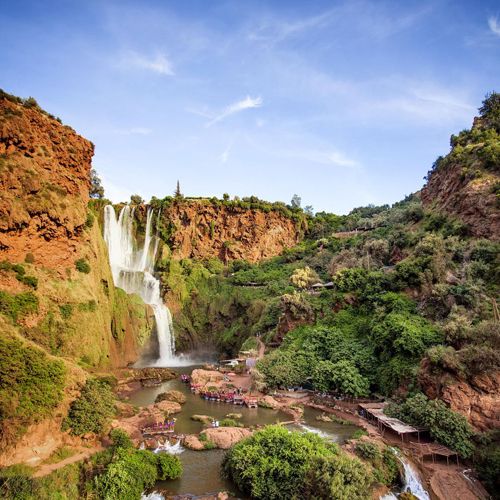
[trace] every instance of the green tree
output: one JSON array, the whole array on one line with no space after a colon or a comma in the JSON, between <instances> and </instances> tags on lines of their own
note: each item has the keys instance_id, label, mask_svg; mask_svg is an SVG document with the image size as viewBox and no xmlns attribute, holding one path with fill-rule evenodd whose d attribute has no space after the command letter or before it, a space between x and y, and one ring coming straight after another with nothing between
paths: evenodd
<instances>
[{"instance_id":1,"label":"green tree","mask_svg":"<svg viewBox=\"0 0 500 500\"><path fill-rule=\"evenodd\" d=\"M301 206L301 197L296 194L294 194L291 200L291 204L292 208L300 208Z\"/></svg>"},{"instance_id":2,"label":"green tree","mask_svg":"<svg viewBox=\"0 0 500 500\"><path fill-rule=\"evenodd\" d=\"M132 204L137 205L143 204L144 202L143 198L139 195L137 194L133 194L135 195L131 195L130 199Z\"/></svg>"},{"instance_id":3,"label":"green tree","mask_svg":"<svg viewBox=\"0 0 500 500\"><path fill-rule=\"evenodd\" d=\"M176 188L174 192L175 199L176 198L182 198L183 195L182 194L180 188L180 183L178 179L177 181Z\"/></svg>"},{"instance_id":4,"label":"green tree","mask_svg":"<svg viewBox=\"0 0 500 500\"><path fill-rule=\"evenodd\" d=\"M462 457L466 458L470 457L474 448L471 440L472 436L472 431L465 417L451 410L440 400L430 400L423 394L419 393L407 399L400 405L391 405L385 410L387 414L393 416L411 424L428 428L432 437L438 441L459 453Z\"/></svg>"},{"instance_id":5,"label":"green tree","mask_svg":"<svg viewBox=\"0 0 500 500\"><path fill-rule=\"evenodd\" d=\"M238 443L227 452L222 464L222 469L225 476L233 480L240 490L254 498L271 500L300 498L303 489L306 476L312 465L312 460L317 457L324 456L329 456L339 452L336 446L328 443L312 433L291 432L280 426L269 426L250 437Z\"/></svg>"},{"instance_id":6,"label":"green tree","mask_svg":"<svg viewBox=\"0 0 500 500\"><path fill-rule=\"evenodd\" d=\"M334 391L344 395L355 397L367 396L369 393L369 383L367 379L361 375L356 367L352 362L345 360L341 360L335 363L327 360L323 360L318 362L314 368L312 374L312 380L315 388L322 391Z\"/></svg>"},{"instance_id":7,"label":"green tree","mask_svg":"<svg viewBox=\"0 0 500 500\"><path fill-rule=\"evenodd\" d=\"M312 465L307 474L305 484L305 494L303 498L311 498L325 500L362 500L370 498L369 492L372 479L365 466L362 462L357 459L353 459L343 454L338 454L334 455L319 457L312 461Z\"/></svg>"},{"instance_id":8,"label":"green tree","mask_svg":"<svg viewBox=\"0 0 500 500\"><path fill-rule=\"evenodd\" d=\"M63 429L71 428L71 433L77 435L82 435L91 432L98 434L102 433L106 425L115 412L114 398L111 387L107 381L96 379L88 379L81 391L80 396L71 403L68 415L63 423Z\"/></svg>"},{"instance_id":9,"label":"green tree","mask_svg":"<svg viewBox=\"0 0 500 500\"><path fill-rule=\"evenodd\" d=\"M104 196L104 189L101 183L101 180L97 173L95 169L91 169L90 174L90 198L102 199Z\"/></svg>"}]
</instances>

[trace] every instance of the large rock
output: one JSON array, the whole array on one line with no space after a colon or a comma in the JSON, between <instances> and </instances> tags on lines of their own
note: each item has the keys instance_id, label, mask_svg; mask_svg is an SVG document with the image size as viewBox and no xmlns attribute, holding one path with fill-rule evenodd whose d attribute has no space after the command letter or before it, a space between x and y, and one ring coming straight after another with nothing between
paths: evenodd
<instances>
[{"instance_id":1,"label":"large rock","mask_svg":"<svg viewBox=\"0 0 500 500\"><path fill-rule=\"evenodd\" d=\"M249 429L237 427L220 427L218 428L209 428L202 432L206 435L208 441L214 443L217 448L224 449L228 449L235 444L245 438L250 436L252 433Z\"/></svg>"},{"instance_id":2,"label":"large rock","mask_svg":"<svg viewBox=\"0 0 500 500\"><path fill-rule=\"evenodd\" d=\"M191 378L192 383L199 385L203 387L207 387L211 385L216 386L220 385L223 381L224 375L218 371L212 370L195 369L192 373Z\"/></svg>"},{"instance_id":3,"label":"large rock","mask_svg":"<svg viewBox=\"0 0 500 500\"><path fill-rule=\"evenodd\" d=\"M184 440L183 442L183 446L189 449L196 451L200 451L204 449L204 443L199 439L197 435L187 435Z\"/></svg>"},{"instance_id":4,"label":"large rock","mask_svg":"<svg viewBox=\"0 0 500 500\"><path fill-rule=\"evenodd\" d=\"M163 401L142 408L136 415L120 418L113 420L111 424L112 428L119 428L125 431L132 439L136 444L142 440L142 428L146 427L153 424L163 422L166 417L181 411L181 406L177 403L169 401Z\"/></svg>"},{"instance_id":5,"label":"large rock","mask_svg":"<svg viewBox=\"0 0 500 500\"><path fill-rule=\"evenodd\" d=\"M272 396L267 395L262 398L258 401L259 406L266 408L275 409L277 409L281 407L280 403L273 398Z\"/></svg>"},{"instance_id":6,"label":"large rock","mask_svg":"<svg viewBox=\"0 0 500 500\"><path fill-rule=\"evenodd\" d=\"M186 397L182 392L175 390L171 390L160 394L156 397L155 402L157 403L163 401L168 401L175 402L180 404L184 404L186 401Z\"/></svg>"},{"instance_id":7,"label":"large rock","mask_svg":"<svg viewBox=\"0 0 500 500\"><path fill-rule=\"evenodd\" d=\"M131 375L132 379L139 381L143 384L148 381L153 381L161 382L170 380L176 378L177 375L176 372L168 368L161 368L150 367L137 369L132 370Z\"/></svg>"},{"instance_id":8,"label":"large rock","mask_svg":"<svg viewBox=\"0 0 500 500\"><path fill-rule=\"evenodd\" d=\"M446 402L451 409L464 415L475 429L483 432L499 427L498 415L500 415L500 398L498 397L500 384L500 371L496 371L479 375L467 381L458 379L449 373L442 377L437 377L433 374L428 361L424 360L421 365L421 369L419 373L419 383L428 397L432 399L439 398Z\"/></svg>"}]
</instances>

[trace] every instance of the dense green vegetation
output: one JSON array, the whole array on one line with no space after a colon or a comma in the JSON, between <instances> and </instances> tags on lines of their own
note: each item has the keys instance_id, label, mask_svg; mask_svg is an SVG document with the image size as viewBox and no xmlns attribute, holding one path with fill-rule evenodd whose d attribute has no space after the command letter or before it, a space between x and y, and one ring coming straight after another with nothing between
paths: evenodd
<instances>
[{"instance_id":1,"label":"dense green vegetation","mask_svg":"<svg viewBox=\"0 0 500 500\"><path fill-rule=\"evenodd\" d=\"M371 479L362 463L345 455L335 444L326 441L311 433L290 432L281 426L269 426L238 443L227 452L222 465L223 473L234 481L240 490L254 498L278 499L311 498L363 499L368 497Z\"/></svg>"},{"instance_id":2,"label":"dense green vegetation","mask_svg":"<svg viewBox=\"0 0 500 500\"><path fill-rule=\"evenodd\" d=\"M10 318L15 323L20 319L27 315L35 313L38 311L38 299L33 292L24 292L16 294L11 294L5 291L0 291L0 313Z\"/></svg>"},{"instance_id":3,"label":"dense green vegetation","mask_svg":"<svg viewBox=\"0 0 500 500\"><path fill-rule=\"evenodd\" d=\"M176 479L182 475L182 466L178 457L163 453L156 454L150 451L135 449L127 435L118 430L114 430L111 434L114 444L111 448L93 458L93 471L98 470L104 466L105 472L95 475L91 489L97 494L97 498L104 500L113 500L117 499L130 500L139 500L144 490L153 486L157 480Z\"/></svg>"},{"instance_id":4,"label":"dense green vegetation","mask_svg":"<svg viewBox=\"0 0 500 500\"><path fill-rule=\"evenodd\" d=\"M10 443L26 430L27 425L38 422L49 416L61 400L65 383L65 367L63 362L51 358L40 349L16 339L5 336L0 336L0 443L4 446Z\"/></svg>"},{"instance_id":5,"label":"dense green vegetation","mask_svg":"<svg viewBox=\"0 0 500 500\"><path fill-rule=\"evenodd\" d=\"M432 437L443 444L458 452L462 457L467 458L471 456L474 448L472 441L472 431L465 417L451 410L440 400L429 400L424 394L417 394L408 398L401 405L392 405L386 408L385 413L417 426L428 428Z\"/></svg>"},{"instance_id":6,"label":"dense green vegetation","mask_svg":"<svg viewBox=\"0 0 500 500\"><path fill-rule=\"evenodd\" d=\"M87 380L81 391L80 396L72 402L67 416L63 424L63 429L70 429L72 434L79 435L83 435L90 432L97 434L101 434L105 429L108 422L115 412L114 397L109 379L91 379Z\"/></svg>"},{"instance_id":7,"label":"dense green vegetation","mask_svg":"<svg viewBox=\"0 0 500 500\"><path fill-rule=\"evenodd\" d=\"M144 450L136 450L127 435L119 430L113 430L110 435L113 444L104 451L94 455L89 462L72 464L41 478L33 478L31 467L18 465L2 469L0 473L0 497L6 500L49 500L58 499L63 500L92 499L107 500L139 500L143 492L158 480L177 479L182 473L182 465L178 457L163 453L157 454Z\"/></svg>"},{"instance_id":8,"label":"dense green vegetation","mask_svg":"<svg viewBox=\"0 0 500 500\"><path fill-rule=\"evenodd\" d=\"M7 500L77 500L81 498L79 491L80 475L80 464L72 464L57 470L47 476L39 478L32 478L32 470L29 466L17 465L6 468L0 470L0 498Z\"/></svg>"}]
</instances>

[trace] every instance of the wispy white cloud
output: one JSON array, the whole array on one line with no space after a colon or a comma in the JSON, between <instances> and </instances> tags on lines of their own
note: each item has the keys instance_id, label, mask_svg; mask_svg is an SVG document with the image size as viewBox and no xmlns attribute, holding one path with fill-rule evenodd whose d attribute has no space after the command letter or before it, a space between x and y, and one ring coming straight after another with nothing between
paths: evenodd
<instances>
[{"instance_id":1,"label":"wispy white cloud","mask_svg":"<svg viewBox=\"0 0 500 500\"><path fill-rule=\"evenodd\" d=\"M258 27L253 29L248 33L247 38L252 41L276 43L280 42L292 36L300 34L309 30L322 27L328 25L335 14L336 9L331 9L320 14L296 21L285 21L276 19L268 20L260 23Z\"/></svg>"},{"instance_id":2,"label":"wispy white cloud","mask_svg":"<svg viewBox=\"0 0 500 500\"><path fill-rule=\"evenodd\" d=\"M500 21L499 23L498 17L494 17L492 16L488 18L488 25L492 33L498 36L500 36Z\"/></svg>"},{"instance_id":3,"label":"wispy white cloud","mask_svg":"<svg viewBox=\"0 0 500 500\"><path fill-rule=\"evenodd\" d=\"M230 143L223 152L220 156L220 160L223 164L227 163L233 144L234 143Z\"/></svg>"},{"instance_id":4,"label":"wispy white cloud","mask_svg":"<svg viewBox=\"0 0 500 500\"><path fill-rule=\"evenodd\" d=\"M274 151L279 156L297 159L304 162L337 167L356 170L362 167L360 163L354 159L348 156L344 153L336 149L327 148L323 149L294 149L292 148L285 151Z\"/></svg>"},{"instance_id":5,"label":"wispy white cloud","mask_svg":"<svg viewBox=\"0 0 500 500\"><path fill-rule=\"evenodd\" d=\"M358 162L346 156L342 153L337 151L335 151L328 154L328 160L334 165L342 167L354 168L359 166Z\"/></svg>"},{"instance_id":6,"label":"wispy white cloud","mask_svg":"<svg viewBox=\"0 0 500 500\"><path fill-rule=\"evenodd\" d=\"M263 102L262 98L260 96L255 98L249 97L251 96L246 96L245 98L230 105L225 108L222 112L211 119L205 126L209 127L227 118L232 115L248 109L258 108L262 106Z\"/></svg>"},{"instance_id":7,"label":"wispy white cloud","mask_svg":"<svg viewBox=\"0 0 500 500\"><path fill-rule=\"evenodd\" d=\"M138 52L128 52L121 57L120 66L129 69L141 69L151 71L162 75L171 76L175 75L172 64L168 58L162 53L158 53L152 57L137 53Z\"/></svg>"}]
</instances>

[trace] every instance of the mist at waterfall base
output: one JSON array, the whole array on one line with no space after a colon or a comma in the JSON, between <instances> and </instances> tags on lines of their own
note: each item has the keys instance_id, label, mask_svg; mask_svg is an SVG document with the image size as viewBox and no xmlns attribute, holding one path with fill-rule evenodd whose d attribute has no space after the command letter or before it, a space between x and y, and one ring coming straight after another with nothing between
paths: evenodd
<instances>
[{"instance_id":1,"label":"mist at waterfall base","mask_svg":"<svg viewBox=\"0 0 500 500\"><path fill-rule=\"evenodd\" d=\"M159 245L159 239L153 231L154 210L148 208L144 241L141 248L138 244L134 232L133 222L135 209L127 205L122 208L117 219L113 205L107 205L104 209L104 238L108 248L109 260L115 286L121 288L128 294L138 294L146 304L150 305L154 313L158 344L158 358L151 363L144 360L137 362L142 366L168 367L187 366L200 363L200 360L195 360L189 356L175 354L175 339L173 329L171 313L162 300L160 281L153 275L155 260Z\"/></svg>"}]
</instances>

